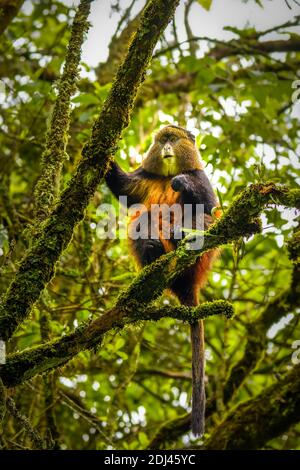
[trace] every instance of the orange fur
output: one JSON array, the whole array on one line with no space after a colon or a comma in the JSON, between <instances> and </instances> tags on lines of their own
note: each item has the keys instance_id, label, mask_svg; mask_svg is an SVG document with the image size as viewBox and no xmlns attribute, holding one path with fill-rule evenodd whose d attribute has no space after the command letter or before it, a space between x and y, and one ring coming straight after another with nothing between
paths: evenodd
<instances>
[{"instance_id":1,"label":"orange fur","mask_svg":"<svg viewBox=\"0 0 300 470\"><path fill-rule=\"evenodd\" d=\"M130 235L131 224L144 212L151 213L151 206L154 204L165 204L169 206L179 202L180 194L171 188L171 178L162 178L157 180L145 179L139 182L137 187L131 189L137 191L142 202L145 207L143 210L139 210L131 214L128 226L128 231ZM217 250L212 250L199 257L194 265L186 271L186 275L184 281L188 282L196 297L198 295L198 291L205 283L213 262L218 254ZM163 246L166 253L174 250L176 247L173 241L168 239L165 239L162 232L162 217L160 213L159 224L159 238ZM211 216L205 216L205 229L209 226L212 221ZM132 252L135 258L134 243L130 243ZM173 218L171 213L170 222L172 226Z\"/></svg>"}]
</instances>

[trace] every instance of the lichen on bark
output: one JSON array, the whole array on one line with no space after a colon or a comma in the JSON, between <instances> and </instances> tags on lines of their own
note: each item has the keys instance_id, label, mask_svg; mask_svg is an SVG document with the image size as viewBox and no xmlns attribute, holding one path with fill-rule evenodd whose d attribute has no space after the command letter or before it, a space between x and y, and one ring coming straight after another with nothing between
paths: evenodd
<instances>
[{"instance_id":1,"label":"lichen on bark","mask_svg":"<svg viewBox=\"0 0 300 470\"><path fill-rule=\"evenodd\" d=\"M237 406L231 411L220 425L216 427L212 435L205 445L205 450L219 450L260 449L268 441L284 432L287 428L299 421L300 415L300 364L293 367L291 371L286 374L279 380L255 397Z\"/></svg>"},{"instance_id":2,"label":"lichen on bark","mask_svg":"<svg viewBox=\"0 0 300 470\"><path fill-rule=\"evenodd\" d=\"M147 6L142 16L140 25L134 37L125 60L119 68L110 92L104 104L100 114L93 127L90 139L84 147L82 152L82 156L75 173L68 185L62 193L53 211L43 224L36 239L22 260L18 271L12 281L0 307L0 337L6 340L10 338L21 322L27 318L33 305L39 297L42 291L53 277L56 263L64 250L71 240L74 228L83 219L86 207L108 168L109 162L115 150L123 130L127 127L138 88L143 79L154 48L159 37L173 15L179 0L152 0Z\"/></svg>"},{"instance_id":3,"label":"lichen on bark","mask_svg":"<svg viewBox=\"0 0 300 470\"><path fill-rule=\"evenodd\" d=\"M8 356L5 364L0 367L0 377L5 385L9 387L19 384L31 378L36 375L56 368L66 363L81 351L98 347L102 339L104 334L113 329L120 329L125 327L126 325L144 320L157 321L164 317L168 317L182 320L188 322L192 322L200 319L204 319L210 316L223 314L229 319L233 313L233 307L229 302L222 300L212 302L207 302L191 309L183 306L174 307L168 306L160 308L153 306L146 307L142 304L137 304L131 309L127 308L125 309L115 308L106 313L94 321L80 327L73 332L57 340L47 342L43 344Z\"/></svg>"},{"instance_id":4,"label":"lichen on bark","mask_svg":"<svg viewBox=\"0 0 300 470\"><path fill-rule=\"evenodd\" d=\"M79 74L79 66L81 55L81 49L85 34L88 31L89 25L87 20L90 12L91 0L81 0L74 19L63 72L58 84L58 94L51 117L49 129L47 130L45 148L41 158L41 171L34 191L35 201L35 213L38 223L48 215L57 197L59 190L60 176L66 153L70 123L70 113L71 115L70 103L72 95L76 92L76 84Z\"/></svg>"}]
</instances>

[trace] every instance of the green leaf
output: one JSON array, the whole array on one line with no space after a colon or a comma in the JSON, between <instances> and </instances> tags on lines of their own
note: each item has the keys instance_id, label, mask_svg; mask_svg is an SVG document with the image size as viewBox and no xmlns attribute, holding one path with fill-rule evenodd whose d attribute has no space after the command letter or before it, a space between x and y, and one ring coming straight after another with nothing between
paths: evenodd
<instances>
[{"instance_id":1,"label":"green leaf","mask_svg":"<svg viewBox=\"0 0 300 470\"><path fill-rule=\"evenodd\" d=\"M88 93L84 93L86 94L80 94L80 95L73 98L72 101L74 103L78 103L88 105L93 104L97 104L97 106L100 102L99 98L98 97Z\"/></svg>"},{"instance_id":2,"label":"green leaf","mask_svg":"<svg viewBox=\"0 0 300 470\"><path fill-rule=\"evenodd\" d=\"M139 441L142 446L142 447L146 447L147 446L149 442L149 438L147 436L144 432L139 432L138 437Z\"/></svg>"},{"instance_id":3,"label":"green leaf","mask_svg":"<svg viewBox=\"0 0 300 470\"><path fill-rule=\"evenodd\" d=\"M212 1L213 0L198 0L198 2L205 10L209 11L211 7Z\"/></svg>"}]
</instances>

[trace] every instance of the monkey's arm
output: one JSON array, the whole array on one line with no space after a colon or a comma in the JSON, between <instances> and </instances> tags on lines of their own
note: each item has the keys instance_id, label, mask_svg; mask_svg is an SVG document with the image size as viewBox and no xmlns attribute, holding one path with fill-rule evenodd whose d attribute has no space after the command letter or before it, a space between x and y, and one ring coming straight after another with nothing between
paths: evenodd
<instances>
[{"instance_id":1,"label":"monkey's arm","mask_svg":"<svg viewBox=\"0 0 300 470\"><path fill-rule=\"evenodd\" d=\"M127 196L127 203L129 206L140 202L140 198L135 190L136 184L136 177L132 174L124 172L119 166L116 162L112 162L111 166L108 172L105 177L106 182L109 188L117 199L121 196Z\"/></svg>"},{"instance_id":2,"label":"monkey's arm","mask_svg":"<svg viewBox=\"0 0 300 470\"><path fill-rule=\"evenodd\" d=\"M210 215L213 208L218 205L218 202L211 185L204 171L202 170L195 170L186 173L175 176L172 180L171 186L173 190L181 193L182 200L183 204L203 204L205 213Z\"/></svg>"}]
</instances>

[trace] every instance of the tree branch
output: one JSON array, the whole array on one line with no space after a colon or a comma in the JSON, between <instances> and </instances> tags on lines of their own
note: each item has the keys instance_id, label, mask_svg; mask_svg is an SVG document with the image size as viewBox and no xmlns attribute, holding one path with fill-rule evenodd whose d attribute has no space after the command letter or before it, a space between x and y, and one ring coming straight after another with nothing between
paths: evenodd
<instances>
[{"instance_id":1,"label":"tree branch","mask_svg":"<svg viewBox=\"0 0 300 470\"><path fill-rule=\"evenodd\" d=\"M0 334L3 339L8 340L17 328L29 315L33 305L39 297L41 292L53 277L56 263L71 240L74 228L83 219L85 210L98 185L105 174L122 132L127 126L138 87L143 79L154 48L160 35L172 17L179 0L152 0L146 8L142 17L141 23L129 49L126 59L119 68L113 85L100 114L94 125L90 139L84 147L82 152L82 156L75 174L62 194L52 213L43 225L40 233L34 241L32 247L25 255L0 307Z\"/></svg>"},{"instance_id":2,"label":"tree branch","mask_svg":"<svg viewBox=\"0 0 300 470\"><path fill-rule=\"evenodd\" d=\"M230 303L223 300L204 303L199 306L191 308L183 306L174 307L166 306L159 308L151 307L147 308L143 305L136 304L132 310L119 308L114 308L89 324L80 327L72 333L57 340L51 341L30 349L8 356L6 363L0 366L0 377L5 385L9 387L19 384L31 378L36 375L60 366L66 363L73 357L83 350L97 347L101 341L105 333L114 328L122 329L125 325L143 320L148 320L157 321L164 317L176 318L190 323L214 315L223 314L229 318L233 313L233 309Z\"/></svg>"},{"instance_id":3,"label":"tree branch","mask_svg":"<svg viewBox=\"0 0 300 470\"><path fill-rule=\"evenodd\" d=\"M243 41L237 40L229 41L226 46L214 48L209 53L210 56L220 61L223 58L238 55L263 55L272 53L277 52L298 52L300 49L300 38L293 37L288 40L278 40L266 41L262 42L253 40L247 40Z\"/></svg>"},{"instance_id":4,"label":"tree branch","mask_svg":"<svg viewBox=\"0 0 300 470\"><path fill-rule=\"evenodd\" d=\"M136 103L136 107L143 107L147 101L157 99L159 96L174 93L188 93L199 88L199 83L197 80L198 72L182 72L155 80L150 80L146 81L139 91ZM256 64L248 68L240 69L230 75L230 81L233 82L240 80L245 80L253 78L253 73L261 74L269 72L279 75L282 72L291 71L293 75L291 80L293 80L300 64L296 58L292 63L272 64ZM228 85L228 79L226 76L225 78L218 76L211 82L210 86L223 84Z\"/></svg>"},{"instance_id":5,"label":"tree branch","mask_svg":"<svg viewBox=\"0 0 300 470\"><path fill-rule=\"evenodd\" d=\"M184 240L177 250L161 257L149 266L143 269L126 291L119 297L114 308L88 325L79 327L75 332L60 339L14 355L10 356L6 364L1 367L0 374L4 384L10 386L15 385L35 375L60 365L64 364L82 350L96 347L101 341L103 334L113 328L122 328L126 323L145 319L158 320L164 315L172 314L172 317L191 322L197 319L212 313L212 308L218 308L218 313L223 313L226 306L218 301L211 304L202 304L194 309L190 309L182 306L174 308L166 307L159 310L147 305L157 298L168 285L188 266L193 263L198 256L208 250L256 232L259 228L257 217L264 206L273 203L294 207L300 207L300 190L289 190L282 186L278 186L272 183L251 185L237 196L222 218L208 229L205 233L202 249L196 251L186 249L187 240ZM232 308L228 306L230 314ZM241 214L244 215L241 223Z\"/></svg>"},{"instance_id":6,"label":"tree branch","mask_svg":"<svg viewBox=\"0 0 300 470\"><path fill-rule=\"evenodd\" d=\"M281 434L290 428L293 424L298 422L300 418L300 365L296 365L290 372L285 375L276 383L271 386L254 398L242 403L232 410L221 424L216 427L211 437L207 442L205 446L205 450L227 450L250 449L258 449L264 446L265 443Z\"/></svg>"},{"instance_id":7,"label":"tree branch","mask_svg":"<svg viewBox=\"0 0 300 470\"><path fill-rule=\"evenodd\" d=\"M11 397L8 397L6 401L7 409L15 418L20 424L26 432L31 440L35 445L37 449L46 449L47 447L46 443L45 442L41 436L32 426L30 422L27 417L21 414L19 410L18 410L14 401Z\"/></svg>"},{"instance_id":8,"label":"tree branch","mask_svg":"<svg viewBox=\"0 0 300 470\"><path fill-rule=\"evenodd\" d=\"M81 49L85 33L88 31L89 25L87 20L90 12L91 0L81 0L74 19L63 72L58 87L58 94L52 114L49 128L47 132L45 149L42 155L41 162L41 172L34 191L35 201L35 210L39 223L48 215L58 194L59 188L61 170L64 162L70 124L70 101L72 96L76 90L76 82L78 78Z\"/></svg>"},{"instance_id":9,"label":"tree branch","mask_svg":"<svg viewBox=\"0 0 300 470\"><path fill-rule=\"evenodd\" d=\"M300 230L294 234L293 238L288 244L290 254L290 258L293 264L293 269L291 285L267 304L259 318L247 326L247 341L242 358L233 366L231 370L223 392L224 402L226 403L232 398L234 394L240 387L249 374L256 368L262 358L267 341L266 334L271 325L277 322L285 314L300 306L300 297L299 293L300 277Z\"/></svg>"},{"instance_id":10,"label":"tree branch","mask_svg":"<svg viewBox=\"0 0 300 470\"><path fill-rule=\"evenodd\" d=\"M236 392L242 385L251 372L257 367L262 357L267 340L266 333L270 326L275 323L286 313L291 311L295 307L299 306L300 298L299 294L300 276L300 263L299 259L300 241L300 232L298 231L288 243L288 248L293 266L293 272L290 286L268 303L258 319L247 326L247 341L242 358L232 367L223 390L223 399L225 403L228 403ZM173 442L190 429L190 412L162 424L149 445L149 449L156 449L163 448L167 442ZM211 416L216 410L216 403L214 399L210 399L207 405L206 417Z\"/></svg>"}]
</instances>

